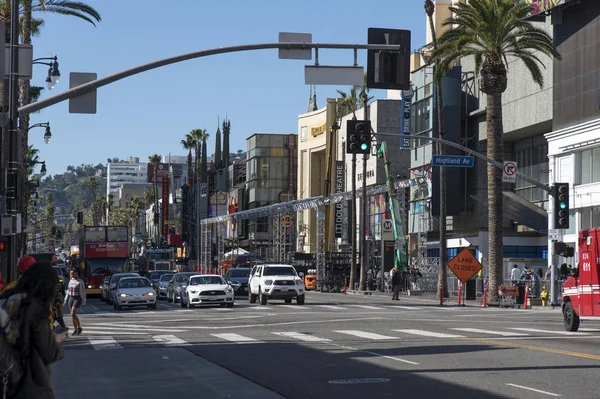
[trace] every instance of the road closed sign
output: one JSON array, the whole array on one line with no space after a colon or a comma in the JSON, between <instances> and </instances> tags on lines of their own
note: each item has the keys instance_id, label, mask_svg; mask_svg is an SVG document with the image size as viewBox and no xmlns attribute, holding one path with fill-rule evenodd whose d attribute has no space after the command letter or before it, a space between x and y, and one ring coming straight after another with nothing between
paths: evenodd
<instances>
[{"instance_id":1,"label":"road closed sign","mask_svg":"<svg viewBox=\"0 0 600 399\"><path fill-rule=\"evenodd\" d=\"M448 266L453 272L456 276L461 282L465 283L481 270L482 266L472 253L468 248L464 248L458 255L448 262Z\"/></svg>"}]
</instances>

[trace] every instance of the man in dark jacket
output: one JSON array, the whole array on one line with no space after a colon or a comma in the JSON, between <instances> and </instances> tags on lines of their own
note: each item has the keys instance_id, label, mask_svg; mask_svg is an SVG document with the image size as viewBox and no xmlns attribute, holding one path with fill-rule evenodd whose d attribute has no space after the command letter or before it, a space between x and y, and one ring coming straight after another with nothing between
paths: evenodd
<instances>
[{"instance_id":1,"label":"man in dark jacket","mask_svg":"<svg viewBox=\"0 0 600 399\"><path fill-rule=\"evenodd\" d=\"M394 267L391 271L392 275L392 300L399 300L399 293L400 291L402 278L400 270L398 268Z\"/></svg>"}]
</instances>

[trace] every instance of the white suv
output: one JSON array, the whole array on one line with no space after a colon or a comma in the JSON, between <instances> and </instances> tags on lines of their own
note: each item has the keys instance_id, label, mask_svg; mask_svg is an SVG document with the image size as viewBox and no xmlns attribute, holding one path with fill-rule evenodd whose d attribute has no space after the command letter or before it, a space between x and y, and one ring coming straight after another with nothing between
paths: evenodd
<instances>
[{"instance_id":1,"label":"white suv","mask_svg":"<svg viewBox=\"0 0 600 399\"><path fill-rule=\"evenodd\" d=\"M256 303L257 297L261 305L266 305L268 299L284 299L286 303L291 303L293 298L296 298L297 304L302 306L305 302L305 287L302 278L297 273L294 267L290 265L278 264L263 264L254 266L250 272L249 283L249 303Z\"/></svg>"}]
</instances>

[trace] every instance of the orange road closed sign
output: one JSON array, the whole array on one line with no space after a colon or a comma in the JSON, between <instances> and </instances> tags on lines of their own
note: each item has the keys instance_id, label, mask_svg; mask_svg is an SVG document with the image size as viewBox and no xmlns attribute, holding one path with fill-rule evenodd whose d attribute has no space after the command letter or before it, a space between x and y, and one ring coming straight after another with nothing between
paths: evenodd
<instances>
[{"instance_id":1,"label":"orange road closed sign","mask_svg":"<svg viewBox=\"0 0 600 399\"><path fill-rule=\"evenodd\" d=\"M464 248L458 255L448 262L448 265L453 272L461 282L465 283L474 275L480 271L483 267L468 248Z\"/></svg>"}]
</instances>

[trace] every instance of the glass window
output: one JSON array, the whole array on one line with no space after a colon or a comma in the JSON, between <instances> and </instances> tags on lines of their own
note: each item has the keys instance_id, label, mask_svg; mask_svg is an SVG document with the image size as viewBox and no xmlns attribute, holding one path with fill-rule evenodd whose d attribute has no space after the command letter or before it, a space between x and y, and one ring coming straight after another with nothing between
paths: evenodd
<instances>
[{"instance_id":1,"label":"glass window","mask_svg":"<svg viewBox=\"0 0 600 399\"><path fill-rule=\"evenodd\" d=\"M591 162L591 172L592 182L600 182L600 147L592 149Z\"/></svg>"},{"instance_id":2,"label":"glass window","mask_svg":"<svg viewBox=\"0 0 600 399\"><path fill-rule=\"evenodd\" d=\"M583 150L580 155L580 169L581 171L580 184L586 184L591 183L592 179L591 172L591 163L592 150Z\"/></svg>"}]
</instances>

